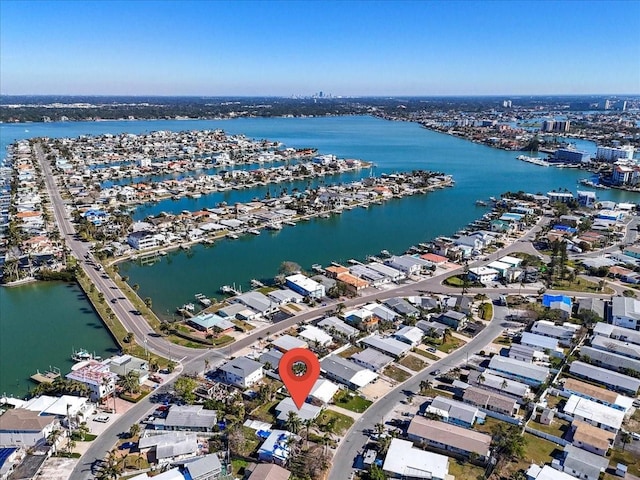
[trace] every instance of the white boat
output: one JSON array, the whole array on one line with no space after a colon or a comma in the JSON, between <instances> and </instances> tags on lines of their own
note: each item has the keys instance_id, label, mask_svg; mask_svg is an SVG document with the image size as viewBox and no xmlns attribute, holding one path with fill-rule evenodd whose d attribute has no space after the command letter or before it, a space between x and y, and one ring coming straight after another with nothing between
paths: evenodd
<instances>
[{"instance_id":1,"label":"white boat","mask_svg":"<svg viewBox=\"0 0 640 480\"><path fill-rule=\"evenodd\" d=\"M232 233L228 233L226 236L227 238L232 239L237 239L240 237L236 234Z\"/></svg>"},{"instance_id":2,"label":"white boat","mask_svg":"<svg viewBox=\"0 0 640 480\"><path fill-rule=\"evenodd\" d=\"M94 360L99 360L102 358L91 353L84 349L80 349L77 351L73 351L72 356L71 355L72 360L79 362L81 361Z\"/></svg>"},{"instance_id":3,"label":"white boat","mask_svg":"<svg viewBox=\"0 0 640 480\"><path fill-rule=\"evenodd\" d=\"M250 233L254 235L260 235L260 230L256 229L250 229L249 228L248 233Z\"/></svg>"},{"instance_id":4,"label":"white boat","mask_svg":"<svg viewBox=\"0 0 640 480\"><path fill-rule=\"evenodd\" d=\"M272 222L272 223L267 224L266 228L267 228L270 230L281 230L282 228L282 224L276 222Z\"/></svg>"},{"instance_id":5,"label":"white boat","mask_svg":"<svg viewBox=\"0 0 640 480\"><path fill-rule=\"evenodd\" d=\"M199 293L195 295L195 297L203 306L207 307L211 305L211 300L204 295L200 293Z\"/></svg>"}]
</instances>

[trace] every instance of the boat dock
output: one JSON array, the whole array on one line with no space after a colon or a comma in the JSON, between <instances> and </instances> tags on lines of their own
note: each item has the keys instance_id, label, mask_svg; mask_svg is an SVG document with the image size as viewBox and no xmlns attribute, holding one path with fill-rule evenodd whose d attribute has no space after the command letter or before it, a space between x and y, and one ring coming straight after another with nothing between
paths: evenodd
<instances>
[{"instance_id":1,"label":"boat dock","mask_svg":"<svg viewBox=\"0 0 640 480\"><path fill-rule=\"evenodd\" d=\"M238 289L237 290L235 286L223 285L220 289L221 292L225 294L240 295L241 295L242 291Z\"/></svg>"},{"instance_id":2,"label":"boat dock","mask_svg":"<svg viewBox=\"0 0 640 480\"><path fill-rule=\"evenodd\" d=\"M37 369L36 373L30 376L30 379L35 382L40 384L43 383L53 383L57 379L61 377L61 373L59 368L55 367L48 367L50 369L41 374Z\"/></svg>"}]
</instances>

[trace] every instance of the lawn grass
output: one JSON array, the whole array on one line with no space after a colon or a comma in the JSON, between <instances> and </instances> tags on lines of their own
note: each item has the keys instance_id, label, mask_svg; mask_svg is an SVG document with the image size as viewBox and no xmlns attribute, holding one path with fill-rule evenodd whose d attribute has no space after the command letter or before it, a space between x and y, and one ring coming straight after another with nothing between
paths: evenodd
<instances>
[{"instance_id":1,"label":"lawn grass","mask_svg":"<svg viewBox=\"0 0 640 480\"><path fill-rule=\"evenodd\" d=\"M450 336L446 342L442 344L437 346L437 349L445 353L449 353L454 350L461 346L463 342L457 338Z\"/></svg>"},{"instance_id":2,"label":"lawn grass","mask_svg":"<svg viewBox=\"0 0 640 480\"><path fill-rule=\"evenodd\" d=\"M231 461L233 474L240 478L244 477L245 469L249 464L249 462L243 459L236 458Z\"/></svg>"},{"instance_id":3,"label":"lawn grass","mask_svg":"<svg viewBox=\"0 0 640 480\"><path fill-rule=\"evenodd\" d=\"M526 441L525 447L525 451L523 460L529 464L532 462L541 465L547 463L551 463L552 457L552 453L557 449L561 449L563 448L552 442L525 432L524 437Z\"/></svg>"},{"instance_id":4,"label":"lawn grass","mask_svg":"<svg viewBox=\"0 0 640 480\"><path fill-rule=\"evenodd\" d=\"M223 335L212 340L212 344L213 348L220 348L230 344L234 342L235 340L234 338L228 335Z\"/></svg>"},{"instance_id":5,"label":"lawn grass","mask_svg":"<svg viewBox=\"0 0 640 480\"><path fill-rule=\"evenodd\" d=\"M324 410L318 418L318 426L321 431L328 431L336 435L341 435L347 431L354 423L354 419L346 415L330 410Z\"/></svg>"},{"instance_id":6,"label":"lawn grass","mask_svg":"<svg viewBox=\"0 0 640 480\"><path fill-rule=\"evenodd\" d=\"M362 413L373 403L365 398L355 393L346 390L338 393L335 398L335 404L340 407L358 413Z\"/></svg>"},{"instance_id":7,"label":"lawn grass","mask_svg":"<svg viewBox=\"0 0 640 480\"><path fill-rule=\"evenodd\" d=\"M478 431L484 433L491 435L492 430L497 424L502 423L501 421L491 417L487 416L484 424L475 423L473 429Z\"/></svg>"},{"instance_id":8,"label":"lawn grass","mask_svg":"<svg viewBox=\"0 0 640 480\"><path fill-rule=\"evenodd\" d=\"M343 358L348 358L357 353L361 351L363 351L363 349L354 345L352 345L347 348L339 353L337 355Z\"/></svg>"},{"instance_id":9,"label":"lawn grass","mask_svg":"<svg viewBox=\"0 0 640 480\"><path fill-rule=\"evenodd\" d=\"M249 323L241 320L236 319L232 319L234 320L231 320L241 331L246 332L250 331L255 329L255 327Z\"/></svg>"},{"instance_id":10,"label":"lawn grass","mask_svg":"<svg viewBox=\"0 0 640 480\"><path fill-rule=\"evenodd\" d=\"M420 355L431 360L432 360L436 361L440 359L439 357L427 351L420 348L416 348L412 350L412 352Z\"/></svg>"},{"instance_id":11,"label":"lawn grass","mask_svg":"<svg viewBox=\"0 0 640 480\"><path fill-rule=\"evenodd\" d=\"M456 287L463 287L464 283L462 279L457 275L456 275L446 278L443 283L449 286Z\"/></svg>"},{"instance_id":12,"label":"lawn grass","mask_svg":"<svg viewBox=\"0 0 640 480\"><path fill-rule=\"evenodd\" d=\"M411 355L407 355L397 363L417 372L425 368L428 364L415 356Z\"/></svg>"},{"instance_id":13,"label":"lawn grass","mask_svg":"<svg viewBox=\"0 0 640 480\"><path fill-rule=\"evenodd\" d=\"M383 374L401 383L405 381L412 376L411 374L393 365L389 365L384 369Z\"/></svg>"},{"instance_id":14,"label":"lawn grass","mask_svg":"<svg viewBox=\"0 0 640 480\"><path fill-rule=\"evenodd\" d=\"M258 420L273 424L276 420L275 413L273 409L279 402L279 400L273 400L273 401L265 403L261 405L251 412L251 416Z\"/></svg>"},{"instance_id":15,"label":"lawn grass","mask_svg":"<svg viewBox=\"0 0 640 480\"><path fill-rule=\"evenodd\" d=\"M245 437L244 451L242 452L244 456L248 456L252 454L257 448L261 441L256 434L256 431L248 427L243 426L241 427Z\"/></svg>"},{"instance_id":16,"label":"lawn grass","mask_svg":"<svg viewBox=\"0 0 640 480\"><path fill-rule=\"evenodd\" d=\"M454 476L456 479L469 480L475 480L483 477L485 469L481 467L472 464L468 462L461 462L453 458L449 458L449 474Z\"/></svg>"},{"instance_id":17,"label":"lawn grass","mask_svg":"<svg viewBox=\"0 0 640 480\"><path fill-rule=\"evenodd\" d=\"M486 303L482 303L480 309L479 307L479 311L480 317L484 320L490 320L493 316L493 307L492 303L488 302L484 302Z\"/></svg>"},{"instance_id":18,"label":"lawn grass","mask_svg":"<svg viewBox=\"0 0 640 480\"><path fill-rule=\"evenodd\" d=\"M622 449L614 448L611 452L610 460L610 464L615 465L618 463L622 463L628 466L628 473L638 476L640 476L640 463L638 463L638 457L633 452L627 451L622 451Z\"/></svg>"},{"instance_id":19,"label":"lawn grass","mask_svg":"<svg viewBox=\"0 0 640 480\"><path fill-rule=\"evenodd\" d=\"M568 431L570 423L566 421L555 416L550 425L545 425L538 422L539 421L530 422L529 426L534 429L562 438L564 434Z\"/></svg>"}]
</instances>

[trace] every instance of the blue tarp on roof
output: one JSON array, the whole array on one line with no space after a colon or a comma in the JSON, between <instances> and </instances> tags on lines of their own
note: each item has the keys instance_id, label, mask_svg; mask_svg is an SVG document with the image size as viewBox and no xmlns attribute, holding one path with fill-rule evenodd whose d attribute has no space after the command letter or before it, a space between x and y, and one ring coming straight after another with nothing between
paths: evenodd
<instances>
[{"instance_id":1,"label":"blue tarp on roof","mask_svg":"<svg viewBox=\"0 0 640 480\"><path fill-rule=\"evenodd\" d=\"M555 230L568 232L571 233L576 233L577 231L577 229L575 228L563 225L554 225L553 229Z\"/></svg>"},{"instance_id":2,"label":"blue tarp on roof","mask_svg":"<svg viewBox=\"0 0 640 480\"><path fill-rule=\"evenodd\" d=\"M552 303L559 302L564 303L569 306L573 305L571 299L569 296L559 295L554 295L544 294L542 301L543 306L550 307Z\"/></svg>"},{"instance_id":3,"label":"blue tarp on roof","mask_svg":"<svg viewBox=\"0 0 640 480\"><path fill-rule=\"evenodd\" d=\"M14 452L18 450L17 448L12 447L10 448L0 448L0 468L3 466L6 461Z\"/></svg>"}]
</instances>

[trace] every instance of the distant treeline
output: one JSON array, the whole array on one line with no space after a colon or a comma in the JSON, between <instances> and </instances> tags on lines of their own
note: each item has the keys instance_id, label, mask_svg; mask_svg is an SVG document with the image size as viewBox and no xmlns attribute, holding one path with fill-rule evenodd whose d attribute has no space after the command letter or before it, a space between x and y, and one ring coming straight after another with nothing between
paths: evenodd
<instances>
[{"instance_id":1,"label":"distant treeline","mask_svg":"<svg viewBox=\"0 0 640 480\"><path fill-rule=\"evenodd\" d=\"M314 116L374 114L399 117L417 111L457 111L478 112L502 109L502 101L512 100L514 107L523 108L541 107L555 109L579 111L591 109L605 98L601 96L542 96L520 97L501 96L491 97L394 97L330 98L324 97L310 98L254 97L141 97L77 96L5 96L0 96L0 122L41 122L45 120L57 121L64 120L75 121L101 119L167 119L181 117L199 119L243 117Z\"/></svg>"}]
</instances>

